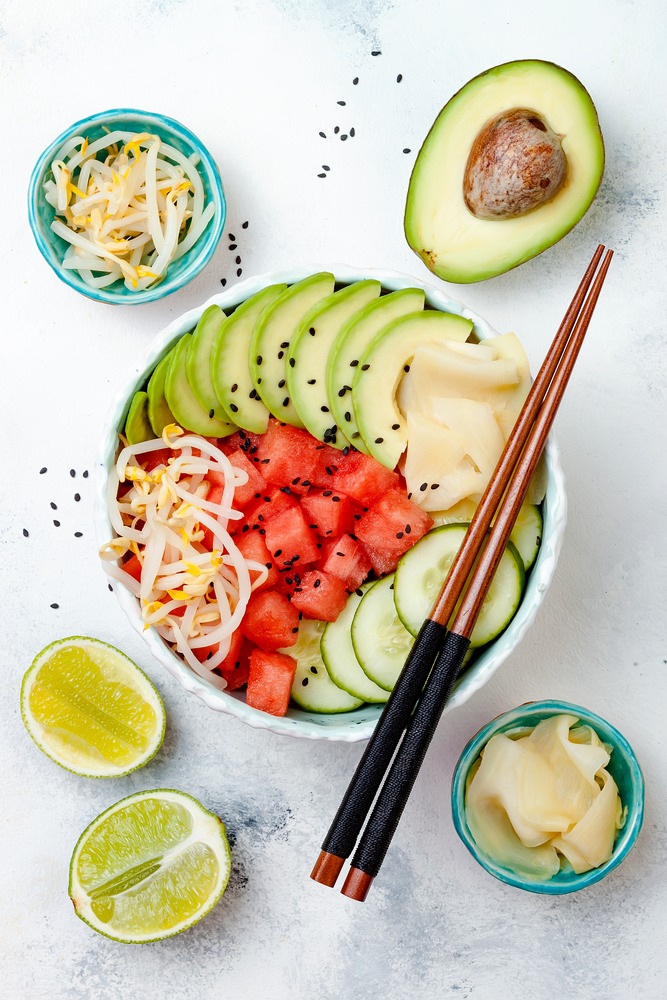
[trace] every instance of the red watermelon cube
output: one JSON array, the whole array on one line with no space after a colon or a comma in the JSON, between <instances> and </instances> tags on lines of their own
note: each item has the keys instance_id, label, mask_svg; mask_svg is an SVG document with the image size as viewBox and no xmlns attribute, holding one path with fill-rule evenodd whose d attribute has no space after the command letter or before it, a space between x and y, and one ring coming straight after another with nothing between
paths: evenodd
<instances>
[{"instance_id":1,"label":"red watermelon cube","mask_svg":"<svg viewBox=\"0 0 667 1000\"><path fill-rule=\"evenodd\" d=\"M298 586L294 589L291 600L292 606L302 612L306 617L318 620L331 622L335 621L345 606L348 596L345 583L337 577L320 570L311 570L302 575Z\"/></svg>"},{"instance_id":2,"label":"red watermelon cube","mask_svg":"<svg viewBox=\"0 0 667 1000\"><path fill-rule=\"evenodd\" d=\"M371 560L363 544L349 534L344 534L328 545L326 557L319 562L323 571L334 576L343 581L348 591L353 591L360 587L369 574L372 567Z\"/></svg>"},{"instance_id":3,"label":"red watermelon cube","mask_svg":"<svg viewBox=\"0 0 667 1000\"><path fill-rule=\"evenodd\" d=\"M361 518L356 524L355 535L361 540L369 555L374 571L379 574L386 574L394 570L401 556L419 540L429 529L433 523L430 517L400 491L396 490L383 495Z\"/></svg>"},{"instance_id":4,"label":"red watermelon cube","mask_svg":"<svg viewBox=\"0 0 667 1000\"><path fill-rule=\"evenodd\" d=\"M323 444L319 444L317 450L317 465L311 479L313 485L327 489L332 488L331 481L340 464L344 462L345 458L341 450L336 449L329 445Z\"/></svg>"},{"instance_id":5,"label":"red watermelon cube","mask_svg":"<svg viewBox=\"0 0 667 1000\"><path fill-rule=\"evenodd\" d=\"M316 561L320 553L316 539L298 506L284 511L272 518L266 523L265 536L267 547L274 557L279 569L291 567L298 563L300 567Z\"/></svg>"},{"instance_id":6,"label":"red watermelon cube","mask_svg":"<svg viewBox=\"0 0 667 1000\"><path fill-rule=\"evenodd\" d=\"M227 683L227 691L237 690L248 682L249 670L249 659L252 646L243 636L242 631L238 630L233 634L240 636L240 642L235 646L230 646L230 651L218 670Z\"/></svg>"},{"instance_id":7,"label":"red watermelon cube","mask_svg":"<svg viewBox=\"0 0 667 1000\"><path fill-rule=\"evenodd\" d=\"M256 531L250 531L240 535L236 544L244 559L253 561L265 566L269 570L267 580L255 589L255 592L272 588L278 582L279 574L274 560L265 544L264 537ZM258 577L258 572L250 570L251 584Z\"/></svg>"},{"instance_id":8,"label":"red watermelon cube","mask_svg":"<svg viewBox=\"0 0 667 1000\"><path fill-rule=\"evenodd\" d=\"M246 522L249 526L249 530L258 530L265 527L267 521L284 511L298 506L297 498L277 487L263 483L262 489L255 494L255 502L247 508L246 517Z\"/></svg>"},{"instance_id":9,"label":"red watermelon cube","mask_svg":"<svg viewBox=\"0 0 667 1000\"><path fill-rule=\"evenodd\" d=\"M352 531L353 517L353 509L351 500L343 494L330 489L314 489L301 499L301 507L311 529L316 531L321 537L334 537Z\"/></svg>"},{"instance_id":10,"label":"red watermelon cube","mask_svg":"<svg viewBox=\"0 0 667 1000\"><path fill-rule=\"evenodd\" d=\"M383 495L398 488L400 484L400 479L397 473L384 467L371 457L356 451L352 451L340 461L338 467L331 478L330 488L344 493L365 506L369 507Z\"/></svg>"},{"instance_id":11,"label":"red watermelon cube","mask_svg":"<svg viewBox=\"0 0 667 1000\"><path fill-rule=\"evenodd\" d=\"M256 456L258 469L266 481L281 487L288 486L293 492L301 494L307 492L318 462L317 441L307 431L270 419L267 431L260 439Z\"/></svg>"},{"instance_id":12,"label":"red watermelon cube","mask_svg":"<svg viewBox=\"0 0 667 1000\"><path fill-rule=\"evenodd\" d=\"M273 651L294 645L297 641L299 617L298 612L291 604L286 595L275 591L252 593L241 624L242 633L253 643L266 651Z\"/></svg>"},{"instance_id":13,"label":"red watermelon cube","mask_svg":"<svg viewBox=\"0 0 667 1000\"><path fill-rule=\"evenodd\" d=\"M289 704L291 689L297 665L296 660L288 655L275 652L267 652L257 648L252 650L250 657L249 675L245 702L252 707L276 716L284 716Z\"/></svg>"}]
</instances>

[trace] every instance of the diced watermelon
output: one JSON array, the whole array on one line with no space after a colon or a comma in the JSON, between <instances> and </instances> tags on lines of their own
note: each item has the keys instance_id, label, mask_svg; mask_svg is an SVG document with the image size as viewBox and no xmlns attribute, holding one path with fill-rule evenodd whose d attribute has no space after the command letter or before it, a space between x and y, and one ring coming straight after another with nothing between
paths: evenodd
<instances>
[{"instance_id":1,"label":"diced watermelon","mask_svg":"<svg viewBox=\"0 0 667 1000\"><path fill-rule=\"evenodd\" d=\"M353 515L352 503L347 496L329 489L324 490L314 489L301 499L301 507L311 529L316 531L321 537L334 537L352 531Z\"/></svg>"},{"instance_id":2,"label":"diced watermelon","mask_svg":"<svg viewBox=\"0 0 667 1000\"><path fill-rule=\"evenodd\" d=\"M142 564L136 555L132 554L122 564L121 568L138 582L141 583Z\"/></svg>"},{"instance_id":3,"label":"diced watermelon","mask_svg":"<svg viewBox=\"0 0 667 1000\"><path fill-rule=\"evenodd\" d=\"M260 439L256 456L258 462L257 466L266 481L281 487L288 486L296 493L306 493L318 463L317 442L307 431L288 425L282 424L275 420L270 420L267 431Z\"/></svg>"},{"instance_id":4,"label":"diced watermelon","mask_svg":"<svg viewBox=\"0 0 667 1000\"><path fill-rule=\"evenodd\" d=\"M142 458L142 466L146 472L150 472L160 465L166 466L169 460L175 453L170 449L165 448L149 452Z\"/></svg>"},{"instance_id":5,"label":"diced watermelon","mask_svg":"<svg viewBox=\"0 0 667 1000\"><path fill-rule=\"evenodd\" d=\"M384 467L371 457L352 450L339 464L338 469L331 478L330 488L344 493L368 507L389 491L397 489L400 485L400 480L397 473Z\"/></svg>"},{"instance_id":6,"label":"diced watermelon","mask_svg":"<svg viewBox=\"0 0 667 1000\"><path fill-rule=\"evenodd\" d=\"M345 461L345 457L341 451L334 448L329 445L320 444L317 449L317 466L311 478L312 484L326 489L332 488L331 483L332 477L336 472L339 466Z\"/></svg>"},{"instance_id":7,"label":"diced watermelon","mask_svg":"<svg viewBox=\"0 0 667 1000\"><path fill-rule=\"evenodd\" d=\"M245 523L249 525L249 530L257 530L278 514L298 506L298 501L296 497L278 487L263 483L262 491L255 495L255 502L247 507Z\"/></svg>"},{"instance_id":8,"label":"diced watermelon","mask_svg":"<svg viewBox=\"0 0 667 1000\"><path fill-rule=\"evenodd\" d=\"M239 537L236 543L239 550L246 560L252 560L265 566L269 571L266 581L257 588L254 592L271 589L279 580L280 576L274 560L265 544L264 537L255 531L249 531ZM250 571L251 584L257 577L258 573Z\"/></svg>"},{"instance_id":9,"label":"diced watermelon","mask_svg":"<svg viewBox=\"0 0 667 1000\"><path fill-rule=\"evenodd\" d=\"M239 449L249 456L254 455L260 439L260 435L240 429L238 431L226 438L220 439L216 442L217 446L228 455Z\"/></svg>"},{"instance_id":10,"label":"diced watermelon","mask_svg":"<svg viewBox=\"0 0 667 1000\"><path fill-rule=\"evenodd\" d=\"M320 553L316 539L313 533L309 528L300 508L295 507L284 511L266 522L265 539L268 548L276 560L279 569L295 566L298 561L299 568L316 561Z\"/></svg>"},{"instance_id":11,"label":"diced watermelon","mask_svg":"<svg viewBox=\"0 0 667 1000\"><path fill-rule=\"evenodd\" d=\"M227 690L232 691L237 690L247 683L249 674L250 664L250 654L253 649L253 645L244 638L242 644L233 659L228 655L218 669L221 674L227 682Z\"/></svg>"},{"instance_id":12,"label":"diced watermelon","mask_svg":"<svg viewBox=\"0 0 667 1000\"><path fill-rule=\"evenodd\" d=\"M370 557L373 569L379 574L385 574L394 570L401 556L421 538L433 524L432 519L400 491L394 490L381 497L361 518L356 524L355 534L363 543Z\"/></svg>"},{"instance_id":13,"label":"diced watermelon","mask_svg":"<svg viewBox=\"0 0 667 1000\"><path fill-rule=\"evenodd\" d=\"M213 551L214 548L220 548L220 542L215 538L211 529L205 525L201 524L204 535L201 543L207 551ZM207 501L212 503L219 504L223 495L223 486L217 485L212 485L206 496ZM216 516L209 511L206 511L212 517ZM231 521L230 526L234 523Z\"/></svg>"},{"instance_id":14,"label":"diced watermelon","mask_svg":"<svg viewBox=\"0 0 667 1000\"><path fill-rule=\"evenodd\" d=\"M304 616L322 621L334 622L345 606L348 596L345 583L337 577L320 570L311 570L302 575L300 584L293 592L291 600L292 606L302 612Z\"/></svg>"},{"instance_id":15,"label":"diced watermelon","mask_svg":"<svg viewBox=\"0 0 667 1000\"><path fill-rule=\"evenodd\" d=\"M229 651L221 666L225 664L229 659L231 663L238 657L244 637L241 631L238 629L231 635ZM219 650L219 643L216 642L210 646L192 648L193 655L203 663Z\"/></svg>"},{"instance_id":16,"label":"diced watermelon","mask_svg":"<svg viewBox=\"0 0 667 1000\"><path fill-rule=\"evenodd\" d=\"M230 462L235 468L248 473L248 482L242 486L237 486L234 493L234 508L242 509L255 499L255 494L265 489L265 482L257 468L246 456L242 450L238 449L229 455Z\"/></svg>"},{"instance_id":17,"label":"diced watermelon","mask_svg":"<svg viewBox=\"0 0 667 1000\"><path fill-rule=\"evenodd\" d=\"M363 544L348 534L344 534L328 545L326 557L321 560L319 564L323 571L340 579L344 582L348 591L354 591L364 582L372 567L371 560Z\"/></svg>"},{"instance_id":18,"label":"diced watermelon","mask_svg":"<svg viewBox=\"0 0 667 1000\"><path fill-rule=\"evenodd\" d=\"M249 640L264 650L273 651L294 645L297 639L299 617L298 612L290 603L286 595L275 591L255 592L250 598L241 625L242 631Z\"/></svg>"},{"instance_id":19,"label":"diced watermelon","mask_svg":"<svg viewBox=\"0 0 667 1000\"><path fill-rule=\"evenodd\" d=\"M255 648L250 655L250 666L246 698L247 705L276 716L285 715L289 704L291 689L297 665L295 658L276 652L268 652Z\"/></svg>"}]
</instances>

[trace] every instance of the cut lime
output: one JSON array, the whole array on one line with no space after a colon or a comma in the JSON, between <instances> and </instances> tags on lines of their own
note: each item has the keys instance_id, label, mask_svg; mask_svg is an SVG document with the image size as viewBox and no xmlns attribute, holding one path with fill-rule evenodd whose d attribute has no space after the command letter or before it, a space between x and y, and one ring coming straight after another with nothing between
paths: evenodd
<instances>
[{"instance_id":1,"label":"cut lime","mask_svg":"<svg viewBox=\"0 0 667 1000\"><path fill-rule=\"evenodd\" d=\"M109 777L123 775L143 765L152 758L162 744L165 730L165 710L159 694L147 676L125 655L113 647L96 639L76 636L56 641L40 652L24 676L21 691L21 710L24 723L31 737L44 753L64 768L86 777Z\"/></svg>"},{"instance_id":2,"label":"cut lime","mask_svg":"<svg viewBox=\"0 0 667 1000\"><path fill-rule=\"evenodd\" d=\"M186 930L209 912L225 891L231 867L231 855L223 823L196 800L183 792L166 788L136 793L119 801L96 818L82 834L75 848L70 865L69 893L78 916L99 933L123 943L141 943L163 939Z\"/></svg>"}]
</instances>

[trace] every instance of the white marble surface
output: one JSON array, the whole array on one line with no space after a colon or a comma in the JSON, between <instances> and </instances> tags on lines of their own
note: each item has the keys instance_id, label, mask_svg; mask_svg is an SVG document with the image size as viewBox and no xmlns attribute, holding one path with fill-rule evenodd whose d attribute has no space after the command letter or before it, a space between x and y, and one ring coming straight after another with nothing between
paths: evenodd
<instances>
[{"instance_id":1,"label":"white marble surface","mask_svg":"<svg viewBox=\"0 0 667 1000\"><path fill-rule=\"evenodd\" d=\"M667 996L667 892L665 548L664 174L665 136L664 6L657 0L562 0L555 8L520 2L443 3L438 0L251 0L237 3L176 0L70 0L58 5L0 2L0 102L4 204L2 414L4 453L2 519L4 673L0 909L3 995L19 1000L150 997L322 1000L431 998L549 1000L559 997L658 1000ZM557 425L570 499L570 521L556 579L528 639L488 686L441 725L380 878L363 907L314 884L306 877L361 747L313 744L260 733L206 709L153 664L107 590L92 541L91 478L101 424L116 385L162 325L236 278L238 253L244 275L316 259L426 273L403 239L401 221L406 182L419 144L443 102L471 76L496 63L525 56L552 59L579 75L597 101L609 163L600 195L584 221L561 244L516 271L480 285L448 289L503 330L516 329L537 364L596 242L616 247L616 260ZM191 287L153 306L114 308L91 303L60 284L41 260L29 232L24 197L30 168L40 150L66 125L87 113L122 105L157 109L184 121L203 138L219 161L230 205L228 228L213 262ZM478 868L453 833L448 798L451 769L464 743L488 718L529 698L560 697L586 705L615 723L634 744L647 777L648 797L644 830L635 850L609 879L576 896L548 899L503 887ZM75 918L66 892L69 856L80 831L103 808L132 790L166 785L188 790L226 819L235 844L232 885L217 910L193 931L162 944L131 948L101 939ZM61 771L40 755L23 731L18 710L19 680L36 652L53 639L80 632L119 644L151 674L163 694L169 717L165 747L149 767L124 780L93 783ZM332 136L335 125L357 133L344 143Z\"/></svg>"}]
</instances>

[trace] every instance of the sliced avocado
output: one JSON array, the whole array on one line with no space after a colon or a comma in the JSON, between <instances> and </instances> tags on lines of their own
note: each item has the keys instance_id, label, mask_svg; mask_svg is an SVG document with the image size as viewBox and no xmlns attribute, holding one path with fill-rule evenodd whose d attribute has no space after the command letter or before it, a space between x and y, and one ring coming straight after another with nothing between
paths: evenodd
<instances>
[{"instance_id":1,"label":"sliced avocado","mask_svg":"<svg viewBox=\"0 0 667 1000\"><path fill-rule=\"evenodd\" d=\"M525 262L560 240L584 215L596 195L604 170L604 145L594 104L580 81L561 67L539 60L523 60L496 66L468 82L443 108L427 136L415 162L407 196L404 224L407 241L430 270L446 281L468 283L492 277Z\"/></svg>"},{"instance_id":2,"label":"sliced avocado","mask_svg":"<svg viewBox=\"0 0 667 1000\"><path fill-rule=\"evenodd\" d=\"M335 281L333 274L322 272L308 277L286 289L262 314L251 336L249 363L254 386L268 409L276 418L298 427L304 427L287 389L287 354L293 336L305 315L320 300L333 292Z\"/></svg>"},{"instance_id":3,"label":"sliced avocado","mask_svg":"<svg viewBox=\"0 0 667 1000\"><path fill-rule=\"evenodd\" d=\"M330 351L326 371L327 394L334 422L341 430L347 439L360 451L367 453L367 449L360 434L353 405L351 385L362 354L381 330L392 321L410 313L416 312L423 308L425 297L424 291L420 289L403 289L381 297L371 302L349 320L339 333Z\"/></svg>"},{"instance_id":4,"label":"sliced avocado","mask_svg":"<svg viewBox=\"0 0 667 1000\"><path fill-rule=\"evenodd\" d=\"M202 436L222 438L236 431L235 425L210 416L198 401L187 379L186 366L186 358L192 338L192 334L185 334L169 355L169 362L165 382L165 394L167 402L176 422L184 428Z\"/></svg>"},{"instance_id":5,"label":"sliced avocado","mask_svg":"<svg viewBox=\"0 0 667 1000\"><path fill-rule=\"evenodd\" d=\"M151 440L154 436L148 417L148 394L144 391L137 391L132 398L125 424L125 436L131 445L147 440Z\"/></svg>"},{"instance_id":6,"label":"sliced avocado","mask_svg":"<svg viewBox=\"0 0 667 1000\"><path fill-rule=\"evenodd\" d=\"M163 428L169 424L174 423L175 419L168 405L164 394L166 373L169 366L171 353L170 351L158 364L150 377L147 388L148 402L147 409L148 417L153 431L156 437L161 436Z\"/></svg>"},{"instance_id":7,"label":"sliced avocado","mask_svg":"<svg viewBox=\"0 0 667 1000\"><path fill-rule=\"evenodd\" d=\"M381 290L380 281L368 280L357 282L343 288L324 298L306 314L294 335L288 352L287 383L290 396L304 425L314 437L342 449L349 444L341 428L332 419L331 404L326 387L326 368L331 348L344 325L372 300L377 299Z\"/></svg>"},{"instance_id":8,"label":"sliced avocado","mask_svg":"<svg viewBox=\"0 0 667 1000\"><path fill-rule=\"evenodd\" d=\"M408 371L416 349L421 343L446 340L466 341L473 327L472 321L459 316L430 310L408 315L394 321L380 331L362 356L352 385L352 397L362 438L370 454L380 463L391 469L395 468L407 443L406 421L396 403L396 392L404 373Z\"/></svg>"},{"instance_id":9,"label":"sliced avocado","mask_svg":"<svg viewBox=\"0 0 667 1000\"><path fill-rule=\"evenodd\" d=\"M254 328L265 308L288 287L284 284L276 284L263 289L237 307L220 328L211 354L210 365L211 379L215 393L228 418L244 429L260 434L267 430L269 413L253 384L249 367L250 342Z\"/></svg>"},{"instance_id":10,"label":"sliced avocado","mask_svg":"<svg viewBox=\"0 0 667 1000\"><path fill-rule=\"evenodd\" d=\"M209 417L228 422L228 415L221 406L215 393L211 379L210 370L211 351L219 332L226 320L225 313L215 304L206 309L200 318L189 342L186 358L186 373L189 384L199 404Z\"/></svg>"}]
</instances>

